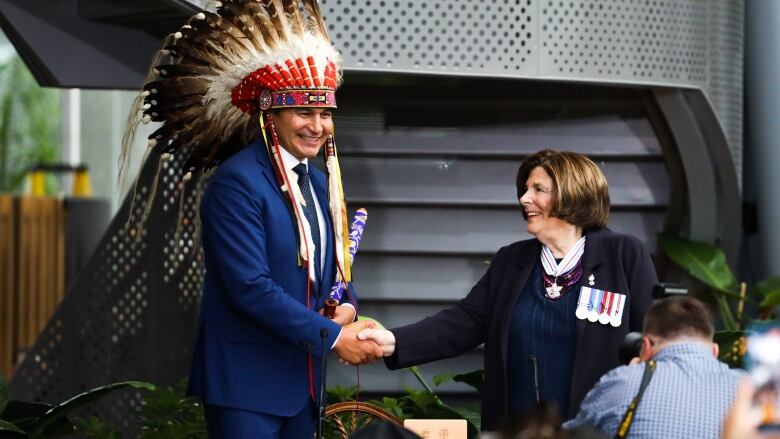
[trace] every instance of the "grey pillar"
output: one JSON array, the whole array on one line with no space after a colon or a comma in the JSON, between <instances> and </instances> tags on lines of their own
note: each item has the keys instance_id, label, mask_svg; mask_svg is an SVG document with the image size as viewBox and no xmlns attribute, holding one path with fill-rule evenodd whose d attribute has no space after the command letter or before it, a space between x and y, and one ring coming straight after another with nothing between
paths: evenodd
<instances>
[{"instance_id":1,"label":"grey pillar","mask_svg":"<svg viewBox=\"0 0 780 439\"><path fill-rule=\"evenodd\" d=\"M780 89L777 85L777 80L780 76L780 28L780 1L747 1L746 6L746 57L745 61L746 75L746 135L751 159L747 164L750 169L746 172L747 178L753 178L755 201L758 207L758 235L757 243L763 263L763 267L758 267L759 277L774 275L780 275L780 228L777 223L780 218L780 122Z\"/></svg>"}]
</instances>

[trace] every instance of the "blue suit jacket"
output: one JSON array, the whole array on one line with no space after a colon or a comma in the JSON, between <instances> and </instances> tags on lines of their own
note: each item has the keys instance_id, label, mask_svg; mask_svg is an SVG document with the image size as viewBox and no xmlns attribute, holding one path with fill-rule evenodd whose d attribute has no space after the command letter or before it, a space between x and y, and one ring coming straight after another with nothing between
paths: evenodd
<instances>
[{"instance_id":1,"label":"blue suit jacket","mask_svg":"<svg viewBox=\"0 0 780 439\"><path fill-rule=\"evenodd\" d=\"M211 178L201 204L202 234L206 272L197 339L192 360L188 393L200 397L205 403L281 416L290 416L299 412L310 397L309 353L312 357L314 389L319 385L322 345L321 328L328 330L325 348L328 353L341 329L338 324L317 314L334 278L333 235L328 232L323 278L331 280L320 284L319 291L311 291L311 306L307 307L307 271L297 264L298 253L294 221L276 181L268 154L261 138L225 161ZM311 180L326 221L326 230L332 230L327 203L325 176L320 170L310 167Z\"/></svg>"}]
</instances>

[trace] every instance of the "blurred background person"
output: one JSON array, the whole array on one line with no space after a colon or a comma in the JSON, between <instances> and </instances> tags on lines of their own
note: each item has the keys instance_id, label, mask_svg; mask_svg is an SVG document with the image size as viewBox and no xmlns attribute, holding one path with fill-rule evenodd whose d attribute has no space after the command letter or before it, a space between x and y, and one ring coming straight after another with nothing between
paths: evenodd
<instances>
[{"instance_id":1,"label":"blurred background person","mask_svg":"<svg viewBox=\"0 0 780 439\"><path fill-rule=\"evenodd\" d=\"M641 399L633 413L628 438L719 438L724 417L735 396L738 382L743 373L717 360L719 346L713 342L714 326L712 315L705 305L695 298L682 296L665 299L654 304L646 316L639 363L620 367L606 374L587 395L576 418L563 424L567 429L587 425L592 426L611 436L626 428L623 422L626 411L636 396L641 393ZM646 368L653 369L652 375L643 380ZM646 382L644 392L640 392L640 384Z\"/></svg>"},{"instance_id":2,"label":"blurred background person","mask_svg":"<svg viewBox=\"0 0 780 439\"><path fill-rule=\"evenodd\" d=\"M363 331L358 337L374 339L383 346L386 365L392 370L462 354L484 343L485 390L482 400L482 430L497 430L508 411L529 411L539 400L550 401L559 407L564 418L575 413L586 393L605 372L619 365L618 349L628 331L639 331L652 299L652 288L658 280L650 256L638 238L613 232L606 228L610 206L607 180L597 165L582 154L544 150L531 155L519 168L516 180L517 194L528 231L534 238L510 244L497 252L487 271L467 295L457 304L417 323L389 330L372 329Z\"/></svg>"},{"instance_id":3,"label":"blurred background person","mask_svg":"<svg viewBox=\"0 0 780 439\"><path fill-rule=\"evenodd\" d=\"M758 428L762 421L762 414L760 409L753 405L756 388L749 378L743 378L739 384L735 399L723 423L723 428L722 439L780 439L780 432L760 432Z\"/></svg>"}]
</instances>

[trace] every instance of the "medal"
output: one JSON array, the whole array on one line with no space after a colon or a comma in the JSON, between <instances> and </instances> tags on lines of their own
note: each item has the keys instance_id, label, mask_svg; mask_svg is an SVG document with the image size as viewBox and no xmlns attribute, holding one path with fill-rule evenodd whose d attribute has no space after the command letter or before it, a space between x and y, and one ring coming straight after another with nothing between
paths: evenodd
<instances>
[{"instance_id":1,"label":"medal","mask_svg":"<svg viewBox=\"0 0 780 439\"><path fill-rule=\"evenodd\" d=\"M610 317L609 310L614 297L614 293L609 292L605 292L604 306L601 307L601 312L598 319L599 323L606 325L610 323Z\"/></svg>"},{"instance_id":2,"label":"medal","mask_svg":"<svg viewBox=\"0 0 780 439\"><path fill-rule=\"evenodd\" d=\"M560 294L561 291L563 287L556 284L555 280L552 285L548 287L545 288L547 292L546 296L551 299L555 299L559 298Z\"/></svg>"},{"instance_id":3,"label":"medal","mask_svg":"<svg viewBox=\"0 0 780 439\"><path fill-rule=\"evenodd\" d=\"M613 307L614 309L610 317L610 324L614 327L619 327L622 322L622 315L625 303L625 295L620 294L616 294L617 298L617 301Z\"/></svg>"},{"instance_id":4,"label":"medal","mask_svg":"<svg viewBox=\"0 0 780 439\"><path fill-rule=\"evenodd\" d=\"M588 278L588 283L590 286L594 286L595 284L595 278L594 274L590 274L590 276Z\"/></svg>"},{"instance_id":5,"label":"medal","mask_svg":"<svg viewBox=\"0 0 780 439\"><path fill-rule=\"evenodd\" d=\"M550 247L543 245L540 257L543 270L542 276L545 289L545 297L554 300L560 299L567 291L572 286L578 283L582 275L582 256L584 252L585 238L584 235L576 242L559 263L555 259Z\"/></svg>"},{"instance_id":6,"label":"medal","mask_svg":"<svg viewBox=\"0 0 780 439\"><path fill-rule=\"evenodd\" d=\"M594 289L591 295L591 300L589 304L587 319L591 322L597 322L599 315L599 310L603 297L604 291Z\"/></svg>"},{"instance_id":7,"label":"medal","mask_svg":"<svg viewBox=\"0 0 780 439\"><path fill-rule=\"evenodd\" d=\"M588 306L592 289L587 287L582 286L581 289L577 304L577 308L575 312L576 319L584 320L587 318Z\"/></svg>"}]
</instances>

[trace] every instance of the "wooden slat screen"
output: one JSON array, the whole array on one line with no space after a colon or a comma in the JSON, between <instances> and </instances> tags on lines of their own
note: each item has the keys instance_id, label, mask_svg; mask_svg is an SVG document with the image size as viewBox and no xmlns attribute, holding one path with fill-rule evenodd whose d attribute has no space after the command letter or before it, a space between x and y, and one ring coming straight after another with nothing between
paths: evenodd
<instances>
[{"instance_id":1,"label":"wooden slat screen","mask_svg":"<svg viewBox=\"0 0 780 439\"><path fill-rule=\"evenodd\" d=\"M11 375L14 353L13 344L15 337L15 326L14 322L16 302L12 293L15 281L14 246L15 242L14 235L14 229L13 198L9 195L0 195L0 374L7 378Z\"/></svg>"},{"instance_id":2,"label":"wooden slat screen","mask_svg":"<svg viewBox=\"0 0 780 439\"><path fill-rule=\"evenodd\" d=\"M0 373L9 378L21 357L33 344L64 297L65 287L65 224L66 214L63 201L57 198L39 197L16 197L3 194L0 198Z\"/></svg>"}]
</instances>

